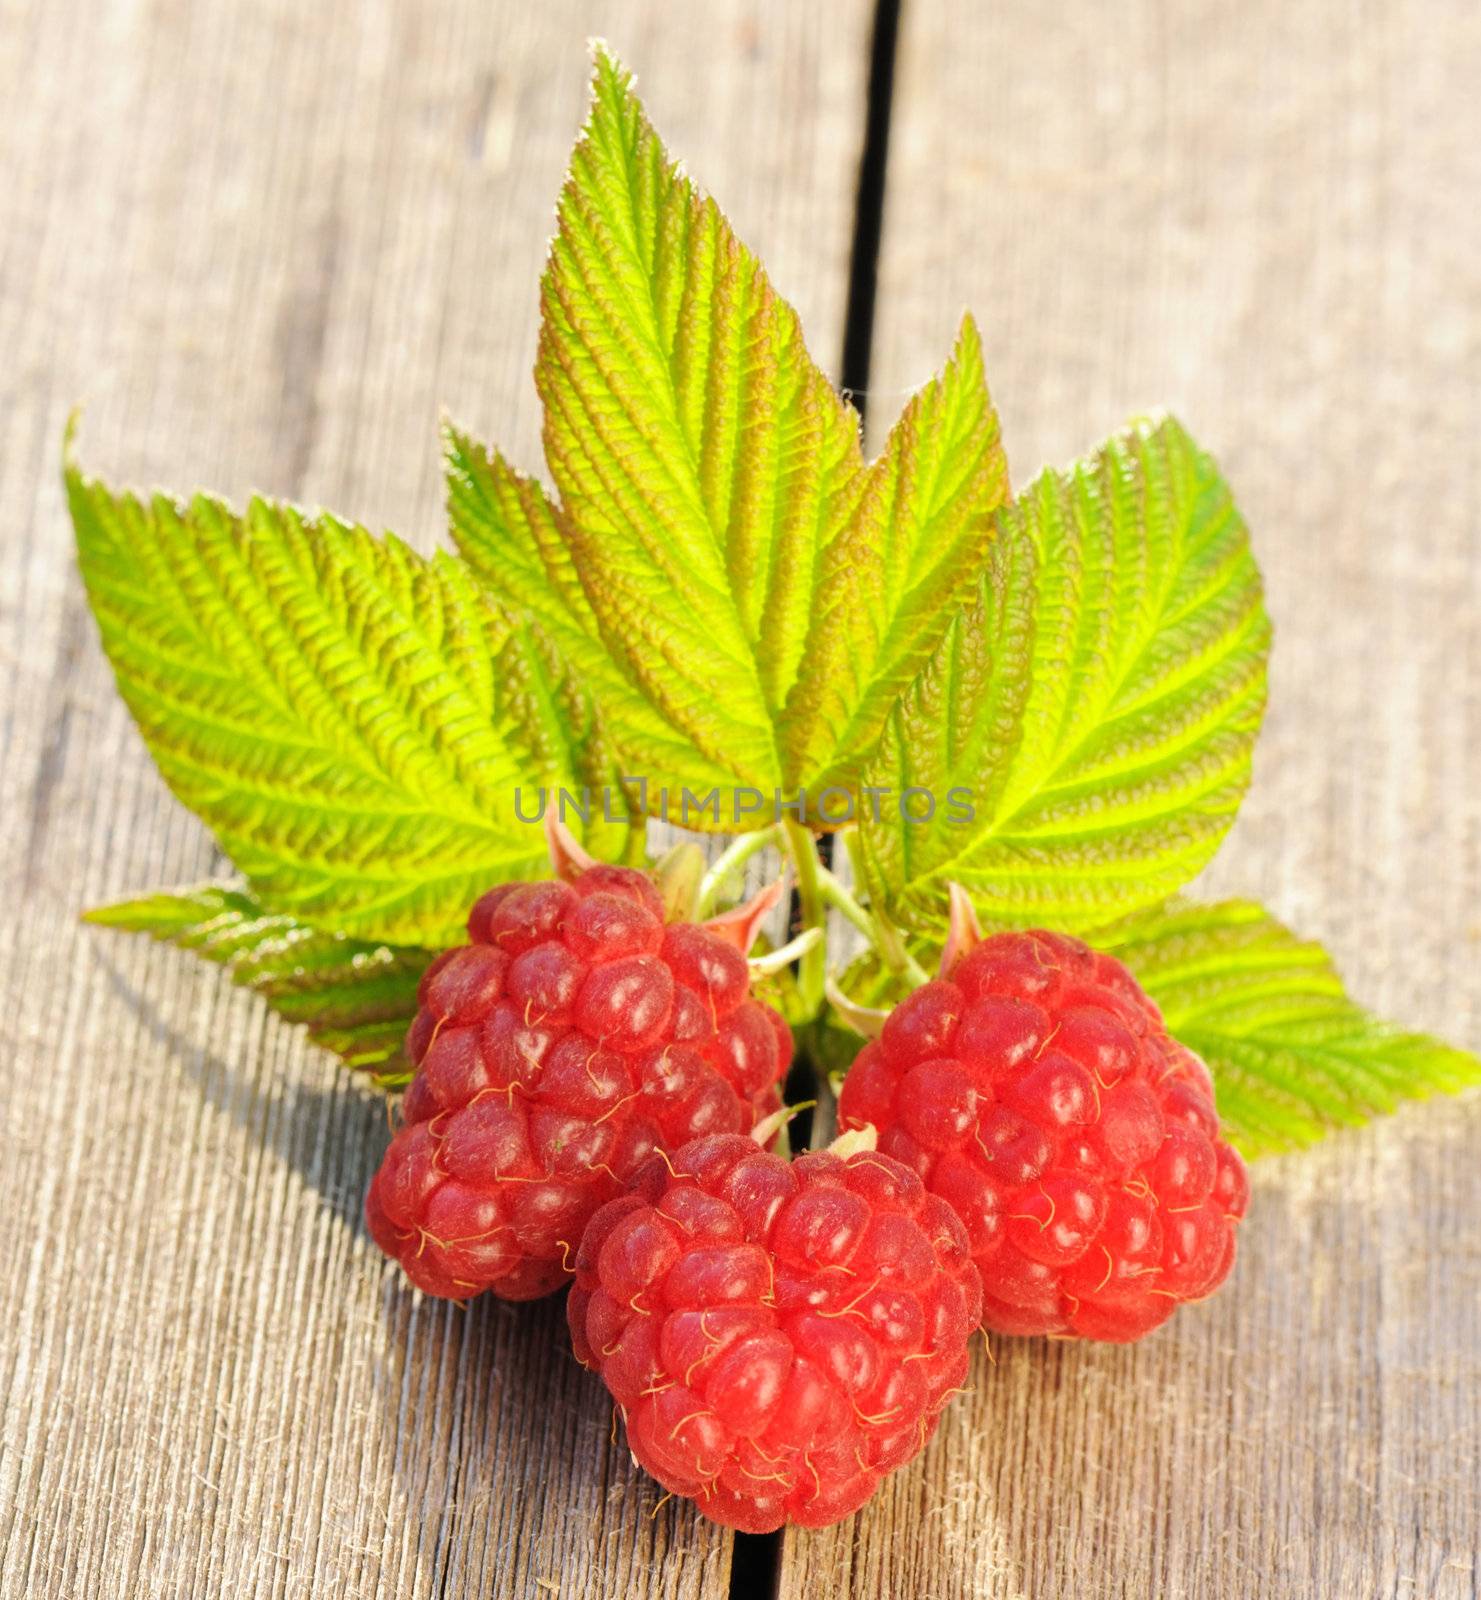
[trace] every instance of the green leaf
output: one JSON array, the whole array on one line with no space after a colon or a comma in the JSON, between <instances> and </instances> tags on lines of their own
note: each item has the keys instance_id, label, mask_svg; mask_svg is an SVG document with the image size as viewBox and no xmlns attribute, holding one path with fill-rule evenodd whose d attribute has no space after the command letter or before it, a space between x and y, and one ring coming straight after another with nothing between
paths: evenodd
<instances>
[{"instance_id":1,"label":"green leaf","mask_svg":"<svg viewBox=\"0 0 1481 1600\"><path fill-rule=\"evenodd\" d=\"M686 771L706 787L727 781L718 769L706 770L691 743L656 711L601 640L599 626L559 529L556 512L538 481L515 471L497 451L488 451L463 432L449 425L444 431L450 526L460 553L490 593L533 619L596 698L623 772L636 775Z\"/></svg>"},{"instance_id":2,"label":"green leaf","mask_svg":"<svg viewBox=\"0 0 1481 1600\"><path fill-rule=\"evenodd\" d=\"M973 603L953 619L928 664L891 713L868 782L891 794L861 821L862 872L875 898L906 927L940 922L949 880L963 884L988 924L1089 929L1164 898L1192 878L1217 848L1243 796L1264 704L1269 625L1247 533L1218 470L1175 420L1136 425L1069 470L1042 473L1014 506L998 512L990 562ZM911 787L931 792L936 810L930 823L901 824L899 798ZM918 795L909 804L923 817L927 801Z\"/></svg>"},{"instance_id":3,"label":"green leaf","mask_svg":"<svg viewBox=\"0 0 1481 1600\"><path fill-rule=\"evenodd\" d=\"M808 356L798 320L716 207L670 160L615 60L598 51L590 116L574 153L544 284L537 383L546 412L545 446L560 505L547 504L501 462L456 440L450 458L450 498L457 539L495 593L517 595L550 625L601 638L617 671L581 646L598 699L624 731L624 750L646 760L656 787L748 786L770 796L856 785L888 712L971 587L988 545L990 512L1007 497L1006 471L974 326L966 321L951 363L908 407L879 462L864 468L857 417ZM749 818L720 818L742 828L775 820L758 806Z\"/></svg>"},{"instance_id":4,"label":"green leaf","mask_svg":"<svg viewBox=\"0 0 1481 1600\"><path fill-rule=\"evenodd\" d=\"M404 1037L416 1010L417 984L434 954L433 950L387 945L314 931L290 916L268 914L248 893L209 884L116 903L89 911L84 920L103 927L145 933L225 967L234 981L262 996L286 1020L306 1026L311 1039L387 1086L407 1080L411 1068L402 1053Z\"/></svg>"},{"instance_id":5,"label":"green leaf","mask_svg":"<svg viewBox=\"0 0 1481 1600\"><path fill-rule=\"evenodd\" d=\"M305 922L373 940L438 945L457 937L469 904L494 881L544 872L542 831L515 816L517 788L525 816L535 816L537 786L596 785L611 776L608 744L588 693L537 626L494 604L462 563L444 554L426 561L394 538L381 539L334 519L254 499L243 516L205 495L180 504L159 495L145 501L85 479L69 461L66 478L83 576L119 686L170 788L205 820L265 904ZM589 829L593 848L613 854L628 838L626 818Z\"/></svg>"},{"instance_id":6,"label":"green leaf","mask_svg":"<svg viewBox=\"0 0 1481 1600\"><path fill-rule=\"evenodd\" d=\"M573 154L542 292L542 325L536 379L545 410L545 453L561 497L563 534L603 638L627 678L694 751L684 767L654 776L695 785L721 779L772 791L787 775L774 723L800 671L821 558L847 511L850 484L861 468L857 420L807 355L796 313L777 296L755 256L738 241L720 211L671 162L630 89L630 76L599 50L589 119Z\"/></svg>"},{"instance_id":7,"label":"green leaf","mask_svg":"<svg viewBox=\"0 0 1481 1600\"><path fill-rule=\"evenodd\" d=\"M1400 1103L1481 1083L1481 1061L1475 1056L1378 1020L1349 998L1326 953L1317 944L1299 939L1257 905L1239 900L1200 906L1175 900L1099 936L1096 941L1126 962L1162 1010L1170 1032L1206 1061L1215 1079L1220 1117L1233 1140L1251 1157L1309 1145L1334 1127L1360 1124Z\"/></svg>"},{"instance_id":8,"label":"green leaf","mask_svg":"<svg viewBox=\"0 0 1481 1600\"><path fill-rule=\"evenodd\" d=\"M1007 463L985 379L978 330L968 316L945 371L913 397L863 478L859 501L845 529L826 551L816 620L808 636L806 670L792 689L781 727L792 777L812 790L855 784L893 706L929 657L954 613L971 597L987 560L992 532L991 514L1008 499Z\"/></svg>"}]
</instances>

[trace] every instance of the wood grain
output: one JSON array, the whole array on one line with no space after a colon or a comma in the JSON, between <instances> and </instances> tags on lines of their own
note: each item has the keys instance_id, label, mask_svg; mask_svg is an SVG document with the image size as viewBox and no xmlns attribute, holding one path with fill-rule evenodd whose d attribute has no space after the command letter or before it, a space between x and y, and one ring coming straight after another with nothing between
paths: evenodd
<instances>
[{"instance_id":1,"label":"wood grain","mask_svg":"<svg viewBox=\"0 0 1481 1600\"><path fill-rule=\"evenodd\" d=\"M584 106L586 35L604 31L639 74L655 118L794 297L825 366L839 358L870 16L857 0L817 13L783 4L378 3L0 2L0 512L5 564L0 624L4 922L0 937L7 1218L0 1232L0 1595L17 1596L714 1596L727 1592L730 1539L641 1479L609 1437L609 1406L565 1354L561 1304L516 1309L481 1300L466 1312L415 1300L378 1258L359 1221L360 1197L386 1138L382 1108L254 1003L186 956L77 928L82 905L220 867L202 830L167 797L115 694L75 577L58 470L66 412L84 401L83 460L113 478L320 501L429 545L440 531L439 406L534 467L540 457L532 380L537 280L561 173Z\"/></svg>"},{"instance_id":2,"label":"wood grain","mask_svg":"<svg viewBox=\"0 0 1481 1600\"><path fill-rule=\"evenodd\" d=\"M1332 947L1357 994L1385 1013L1478 1047L1481 1031L1481 210L1481 13L1469 3L1157 5L1043 5L906 2L894 105L870 419L877 430L944 355L964 304L978 313L1015 483L1080 451L1132 413L1168 403L1221 458L1253 530L1278 631L1270 710L1251 798L1205 889L1253 894ZM782 1595L1283 1597L1476 1596L1481 1572L1481 1103L1475 1097L1418 1108L1311 1154L1262 1166L1231 1288L1130 1352L1001 1340L926 1456L848 1526L787 1540Z\"/></svg>"},{"instance_id":3,"label":"wood grain","mask_svg":"<svg viewBox=\"0 0 1481 1600\"><path fill-rule=\"evenodd\" d=\"M564 1357L559 1307L444 1309L406 1295L363 1238L358 1199L384 1139L379 1107L217 975L169 952L77 929L79 905L219 866L198 826L166 797L113 692L75 581L56 471L62 418L82 400L87 463L116 477L319 500L430 544L439 526L438 406L535 465L534 288L562 163L581 110L584 35L604 30L640 74L657 120L800 306L825 366L839 349L869 26L867 7L451 4L0 3L0 469L3 974L7 1220L0 1249L0 1596L719 1595L729 1588L730 1541L640 1479L611 1441L601 1392ZM907 0L894 121L871 412L877 430L944 353L963 303L978 310L1017 482L1149 405L1171 402L1225 463L1255 532L1279 633L1270 717L1251 799L1207 889L1254 893L1333 947L1359 995L1390 1015L1481 1045L1481 426L1479 15L1460 1L1117 7L952 4ZM1481 1585L1481 1240L1476 1099L1432 1106L1261 1171L1234 1289L1131 1352L1002 1340L926 1457L841 1530L786 1541L783 1595L1474 1596Z\"/></svg>"}]
</instances>

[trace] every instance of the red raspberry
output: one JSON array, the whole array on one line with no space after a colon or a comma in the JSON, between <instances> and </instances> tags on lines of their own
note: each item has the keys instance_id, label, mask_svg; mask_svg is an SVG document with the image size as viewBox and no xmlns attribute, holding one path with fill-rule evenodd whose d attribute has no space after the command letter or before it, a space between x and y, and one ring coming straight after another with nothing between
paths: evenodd
<instances>
[{"instance_id":1,"label":"red raspberry","mask_svg":"<svg viewBox=\"0 0 1481 1600\"><path fill-rule=\"evenodd\" d=\"M650 877L633 869L592 864L567 881L502 884L480 898L468 917L469 944L442 953L424 975L406 1049L418 1070L402 1101L402 1121L367 1195L366 1214L371 1234L420 1289L459 1299L487 1290L512 1301L544 1295L566 1280L586 1221L657 1148L673 1148L702 1133L746 1131L780 1104L777 1086L791 1059L791 1033L776 1011L749 996L750 973L739 943L702 926L664 922L664 905Z\"/></svg>"},{"instance_id":2,"label":"red raspberry","mask_svg":"<svg viewBox=\"0 0 1481 1600\"><path fill-rule=\"evenodd\" d=\"M1009 1334L1063 1334L1120 1342L1136 1340L1166 1320L1180 1303L1205 1297L1224 1281L1234 1261L1236 1226L1249 1197L1240 1156L1220 1137L1211 1079L1204 1063L1168 1035L1158 1010L1122 963L1067 936L1034 932L998 934L973 947L950 967L949 978L925 984L896 1008L848 1072L839 1102L842 1127L874 1126L881 1149L906 1163L961 1216L983 1279L986 1327Z\"/></svg>"},{"instance_id":3,"label":"red raspberry","mask_svg":"<svg viewBox=\"0 0 1481 1600\"><path fill-rule=\"evenodd\" d=\"M710 1518L748 1532L768 1532L788 1521L813 1528L835 1522L860 1507L885 1475L919 1453L968 1369L967 1343L980 1312L980 1285L960 1222L904 1165L854 1144L855 1153L816 1152L790 1163L743 1136L724 1135L693 1141L674 1154L671 1170L655 1159L639 1176L633 1192L601 1208L582 1237L568 1313L576 1356L601 1374L624 1416L633 1456L668 1489L695 1499Z\"/></svg>"}]
</instances>

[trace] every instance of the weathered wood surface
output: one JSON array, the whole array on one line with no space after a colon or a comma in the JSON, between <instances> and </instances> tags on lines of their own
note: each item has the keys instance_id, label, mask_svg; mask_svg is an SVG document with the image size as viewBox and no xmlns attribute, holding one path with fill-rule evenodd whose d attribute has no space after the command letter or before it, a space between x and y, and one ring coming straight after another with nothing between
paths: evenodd
<instances>
[{"instance_id":1,"label":"weathered wood surface","mask_svg":"<svg viewBox=\"0 0 1481 1600\"><path fill-rule=\"evenodd\" d=\"M1222 459L1254 532L1278 629L1270 711L1252 794L1207 891L1252 893L1331 946L1358 994L1387 1014L1481 1046L1481 211L1481 15L1471 3L1158 5L956 5L907 0L896 83L870 414L877 426L944 355L964 304L978 312L1016 484L1045 462L1067 460L1133 412L1168 403ZM952 1597L1474 1597L1481 1580L1481 1101L1431 1105L1260 1171L1232 1286L1131 1352L1002 1340L926 1457L848 1527L788 1540L781 1594Z\"/></svg>"},{"instance_id":2,"label":"weathered wood surface","mask_svg":"<svg viewBox=\"0 0 1481 1600\"><path fill-rule=\"evenodd\" d=\"M640 72L657 121L763 252L830 366L839 352L870 20L866 5L560 5L0 4L0 662L0 766L6 1225L0 1232L0 1596L720 1595L729 1589L730 1543L631 1470L596 1386L563 1357L559 1309L419 1305L378 1262L358 1222L359 1197L384 1139L379 1109L285 1028L188 958L76 928L79 905L217 866L200 828L167 798L111 687L72 571L56 459L66 409L85 400L84 459L114 476L320 500L429 544L439 527L438 406L535 464L534 287L561 167L582 106L584 35L604 30ZM906 0L894 114L871 411L877 428L943 355L962 304L978 310L1016 479L1082 448L1131 411L1170 402L1222 458L1255 531L1280 635L1255 791L1208 889L1254 893L1333 946L1358 993L1385 1012L1481 1045L1481 426L1479 22L1469 4L1180 6L985 6ZM1481 1586L1481 1186L1476 1099L1438 1104L1261 1171L1234 1288L1130 1353L1001 1340L927 1456L845 1528L785 1542L784 1596L1469 1596Z\"/></svg>"},{"instance_id":3,"label":"weathered wood surface","mask_svg":"<svg viewBox=\"0 0 1481 1600\"><path fill-rule=\"evenodd\" d=\"M386 1137L382 1108L251 1001L187 957L77 928L81 906L157 883L197 879L219 866L200 827L169 800L112 687L72 566L58 467L64 416L85 401L82 455L96 470L134 482L263 491L330 505L429 544L441 526L438 407L538 465L538 419L531 382L539 273L561 173L585 103L585 37L603 31L641 74L655 119L768 256L831 367L839 358L870 20L859 0L820 12L782 4L376 3L7 3L0 10L0 518L4 537L0 691L3 790L4 1224L0 1228L0 1594L7 1596L715 1596L728 1592L730 1540L640 1477L609 1439L609 1406L565 1354L561 1304L517 1309L480 1301L466 1313L414 1300L379 1260L359 1221L360 1198Z\"/></svg>"}]
</instances>

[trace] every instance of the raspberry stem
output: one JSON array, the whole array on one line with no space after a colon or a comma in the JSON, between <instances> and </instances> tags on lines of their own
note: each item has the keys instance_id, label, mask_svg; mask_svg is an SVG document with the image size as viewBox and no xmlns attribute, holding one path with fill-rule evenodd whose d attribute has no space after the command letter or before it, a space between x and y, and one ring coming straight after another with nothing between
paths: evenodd
<instances>
[{"instance_id":1,"label":"raspberry stem","mask_svg":"<svg viewBox=\"0 0 1481 1600\"><path fill-rule=\"evenodd\" d=\"M812 928L825 929L827 910L820 874L823 870L817 856L812 833L799 823L788 819L784 824L790 853L797 876L797 887L802 931ZM798 965L798 989L806 1017L815 1017L823 1007L827 964L826 942L822 940L803 953Z\"/></svg>"},{"instance_id":2,"label":"raspberry stem","mask_svg":"<svg viewBox=\"0 0 1481 1600\"><path fill-rule=\"evenodd\" d=\"M823 928L815 927L807 928L783 945L762 955L748 958L748 967L753 976L764 976L780 970L794 961L800 962L806 954L822 944L825 936Z\"/></svg>"},{"instance_id":3,"label":"raspberry stem","mask_svg":"<svg viewBox=\"0 0 1481 1600\"><path fill-rule=\"evenodd\" d=\"M909 952L897 931L881 914L873 913L864 907L829 869L820 867L820 888L825 901L842 915L867 938L890 970L905 974L918 986L930 980L929 976Z\"/></svg>"},{"instance_id":4,"label":"raspberry stem","mask_svg":"<svg viewBox=\"0 0 1481 1600\"><path fill-rule=\"evenodd\" d=\"M774 826L760 831L741 835L732 841L707 869L701 879L696 920L704 920L712 912L728 878L754 856L769 846L780 844L780 829Z\"/></svg>"},{"instance_id":5,"label":"raspberry stem","mask_svg":"<svg viewBox=\"0 0 1481 1600\"><path fill-rule=\"evenodd\" d=\"M875 918L876 933L875 944L884 963L891 971L904 974L918 987L930 982L930 976L910 953L897 928L880 913Z\"/></svg>"},{"instance_id":6,"label":"raspberry stem","mask_svg":"<svg viewBox=\"0 0 1481 1600\"><path fill-rule=\"evenodd\" d=\"M854 897L843 883L828 868L819 866L820 889L825 901L871 941L875 943L876 925L869 913Z\"/></svg>"},{"instance_id":7,"label":"raspberry stem","mask_svg":"<svg viewBox=\"0 0 1481 1600\"><path fill-rule=\"evenodd\" d=\"M881 908L871 906L867 913L871 926L868 936L884 964L891 972L905 975L915 988L929 982L929 975L911 954L903 937ZM844 840L848 858L853 866L853 854L846 841L846 836L840 835Z\"/></svg>"}]
</instances>

